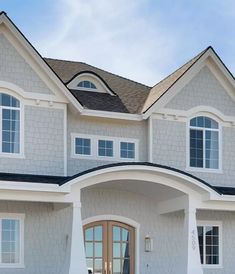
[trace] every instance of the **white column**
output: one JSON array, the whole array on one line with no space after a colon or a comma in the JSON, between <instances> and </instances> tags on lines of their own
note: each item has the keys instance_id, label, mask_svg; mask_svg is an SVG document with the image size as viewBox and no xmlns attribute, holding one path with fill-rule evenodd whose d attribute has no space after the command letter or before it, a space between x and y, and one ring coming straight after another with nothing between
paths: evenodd
<instances>
[{"instance_id":1,"label":"white column","mask_svg":"<svg viewBox=\"0 0 235 274\"><path fill-rule=\"evenodd\" d=\"M186 248L187 254L185 254L186 256L186 269L185 273L188 274L203 274L203 272L200 260L200 256L198 240L198 236L196 218L196 209L194 208L190 208L185 210L185 223L184 232L186 239Z\"/></svg>"},{"instance_id":2,"label":"white column","mask_svg":"<svg viewBox=\"0 0 235 274\"><path fill-rule=\"evenodd\" d=\"M86 265L85 252L84 248L83 229L81 215L81 203L79 202L77 203L73 203L73 214L72 227L71 246L70 263L69 274L87 274L88 272Z\"/></svg>"}]
</instances>

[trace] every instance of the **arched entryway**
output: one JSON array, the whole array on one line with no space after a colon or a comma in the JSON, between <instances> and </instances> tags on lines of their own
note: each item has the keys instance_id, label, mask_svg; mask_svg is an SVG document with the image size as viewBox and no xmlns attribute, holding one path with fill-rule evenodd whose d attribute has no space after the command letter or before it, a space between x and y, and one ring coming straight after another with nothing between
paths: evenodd
<instances>
[{"instance_id":1,"label":"arched entryway","mask_svg":"<svg viewBox=\"0 0 235 274\"><path fill-rule=\"evenodd\" d=\"M87 224L84 227L84 238L86 258L87 265L89 274L134 274L135 258L135 229L131 226L121 222L110 220L101 220L103 221L98 221Z\"/></svg>"}]
</instances>

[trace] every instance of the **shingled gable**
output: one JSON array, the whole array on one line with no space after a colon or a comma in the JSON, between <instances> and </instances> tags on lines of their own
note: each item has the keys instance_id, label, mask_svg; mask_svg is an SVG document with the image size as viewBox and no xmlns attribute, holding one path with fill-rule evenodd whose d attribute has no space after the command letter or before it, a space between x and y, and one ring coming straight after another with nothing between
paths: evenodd
<instances>
[{"instance_id":1,"label":"shingled gable","mask_svg":"<svg viewBox=\"0 0 235 274\"><path fill-rule=\"evenodd\" d=\"M148 86L139 83L114 74L81 62L69 61L47 58L43 58L8 17L5 12L0 12L0 24L4 23L7 27L20 42L31 57L35 60L37 65L47 74L51 81L55 84L57 88L61 90L71 104L83 115L94 116L108 117L112 114L112 118L130 119L139 120L148 118L155 109L160 100L165 99L174 86L186 76L188 72L194 69L195 65L207 55L212 57L215 62L220 67L220 71L228 78L230 82L234 87L234 79L232 74L223 63L211 46L207 48L173 73L161 81L152 88ZM73 90L69 90L66 85L75 76L85 71L93 73L99 76L117 96L112 96L108 94L94 93L83 91Z\"/></svg>"},{"instance_id":2,"label":"shingled gable","mask_svg":"<svg viewBox=\"0 0 235 274\"><path fill-rule=\"evenodd\" d=\"M24 35L12 21L7 15L6 12L2 11L0 13L0 25L4 25L9 32L19 43L23 48L26 56L34 61L35 68L37 68L43 75L43 73L48 77L51 82L56 88L64 97L65 98L67 98L66 101L68 100L74 108L76 108L80 113L83 109L83 108L79 102L75 99L67 88L61 80L47 64L39 53L27 39Z\"/></svg>"},{"instance_id":3,"label":"shingled gable","mask_svg":"<svg viewBox=\"0 0 235 274\"><path fill-rule=\"evenodd\" d=\"M153 112L156 107L157 102L159 102L164 96L171 91L179 81L184 81L183 77L186 77L188 73L193 71L196 65L199 65L199 63L205 61L209 57L211 57L213 61L219 69L220 73L222 73L234 88L235 87L235 83L233 74L229 70L217 54L214 49L210 46L204 50L177 70L167 77L154 86L151 90L142 110L143 116L145 119Z\"/></svg>"}]
</instances>

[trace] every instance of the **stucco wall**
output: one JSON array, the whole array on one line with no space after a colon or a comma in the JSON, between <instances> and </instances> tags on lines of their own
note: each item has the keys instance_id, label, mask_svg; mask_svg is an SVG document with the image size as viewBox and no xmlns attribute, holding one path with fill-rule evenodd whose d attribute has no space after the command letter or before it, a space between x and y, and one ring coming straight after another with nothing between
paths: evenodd
<instances>
[{"instance_id":1,"label":"stucco wall","mask_svg":"<svg viewBox=\"0 0 235 274\"><path fill-rule=\"evenodd\" d=\"M235 186L235 165L234 161L235 153L235 143L234 145L235 128L231 127L223 127L221 132L222 136L222 173L208 172L200 172L188 171L186 168L186 124L185 122L175 121L159 120L155 119L153 122L153 162L156 163L174 167L187 172L196 176L199 178L203 179L207 182L212 185L225 186Z\"/></svg>"},{"instance_id":2,"label":"stucco wall","mask_svg":"<svg viewBox=\"0 0 235 274\"><path fill-rule=\"evenodd\" d=\"M25 268L19 269L10 269L0 268L0 274L67 274L68 272L70 252L71 229L72 209L68 206L63 208L54 210L53 205L48 203L15 202L0 201L0 212L8 213L21 213L25 214L24 229L25 230L24 237L24 246Z\"/></svg>"},{"instance_id":3,"label":"stucco wall","mask_svg":"<svg viewBox=\"0 0 235 274\"><path fill-rule=\"evenodd\" d=\"M25 153L24 158L0 157L0 171L3 172L23 173L53 175L64 175L64 147L63 149L64 141L64 129L63 118L64 113L63 109L47 108L41 107L25 106L24 112L25 116L24 129L24 141Z\"/></svg>"},{"instance_id":4,"label":"stucco wall","mask_svg":"<svg viewBox=\"0 0 235 274\"><path fill-rule=\"evenodd\" d=\"M81 195L82 203L82 218L85 219L89 217L106 214L123 216L131 219L140 224L140 235L139 239L140 245L140 274L144 273L153 274L159 273L160 274L174 274L179 273L182 266L182 249L183 217L183 213L170 214L163 216L158 216L156 209L156 203L147 197L137 194L117 190L103 189L93 189L88 190L83 190ZM147 234L150 234L154 242L154 248L152 252L148 253L144 252L144 239ZM147 263L149 267L147 270Z\"/></svg>"},{"instance_id":5,"label":"stucco wall","mask_svg":"<svg viewBox=\"0 0 235 274\"><path fill-rule=\"evenodd\" d=\"M235 248L235 238L233 237L234 233L235 225L235 214L234 212L214 211L199 211L197 214L197 219L199 220L214 221L222 221L222 259L223 263L222 264L222 268L220 268L204 269L204 274L231 274L235 272L234 250Z\"/></svg>"},{"instance_id":6,"label":"stucco wall","mask_svg":"<svg viewBox=\"0 0 235 274\"><path fill-rule=\"evenodd\" d=\"M200 105L213 107L219 110L226 115L230 115L235 116L235 103L225 90L220 83L210 71L208 67L203 67L199 73L170 101L166 106L166 108L176 109L183 110L188 110L192 108Z\"/></svg>"},{"instance_id":7,"label":"stucco wall","mask_svg":"<svg viewBox=\"0 0 235 274\"><path fill-rule=\"evenodd\" d=\"M42 80L39 77L17 51L5 37L3 34L0 34L0 81L6 81L17 85L27 92L39 93L48 94L52 94L52 93Z\"/></svg>"},{"instance_id":8,"label":"stucco wall","mask_svg":"<svg viewBox=\"0 0 235 274\"><path fill-rule=\"evenodd\" d=\"M120 121L108 119L93 118L89 118L73 115L70 111L68 114L68 174L72 175L87 169L106 164L112 163L112 160L103 161L105 160L91 160L83 159L71 158L71 133L106 136L115 137L128 138L139 139L139 161L147 161L147 121L140 122L132 121L126 121L122 120Z\"/></svg>"}]
</instances>

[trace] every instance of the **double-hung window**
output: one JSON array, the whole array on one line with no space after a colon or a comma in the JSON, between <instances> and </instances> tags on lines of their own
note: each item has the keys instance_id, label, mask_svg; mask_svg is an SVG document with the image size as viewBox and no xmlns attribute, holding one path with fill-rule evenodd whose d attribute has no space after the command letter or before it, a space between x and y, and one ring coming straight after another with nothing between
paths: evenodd
<instances>
[{"instance_id":1,"label":"double-hung window","mask_svg":"<svg viewBox=\"0 0 235 274\"><path fill-rule=\"evenodd\" d=\"M19 154L20 152L20 104L19 100L10 95L4 93L0 93L0 134L1 132L0 139L1 143L0 148L0 152L2 153Z\"/></svg>"},{"instance_id":2,"label":"double-hung window","mask_svg":"<svg viewBox=\"0 0 235 274\"><path fill-rule=\"evenodd\" d=\"M20 216L13 217L5 215L7 216L0 216L0 267L16 267L23 266L23 218L24 217Z\"/></svg>"},{"instance_id":3,"label":"double-hung window","mask_svg":"<svg viewBox=\"0 0 235 274\"><path fill-rule=\"evenodd\" d=\"M201 264L207 266L216 266L221 265L221 243L221 224L205 223L204 221L203 223L199 223L198 228L198 232L199 248L200 252Z\"/></svg>"},{"instance_id":4,"label":"double-hung window","mask_svg":"<svg viewBox=\"0 0 235 274\"><path fill-rule=\"evenodd\" d=\"M194 118L190 120L190 135L189 139L190 144L189 151L190 149L189 163L190 167L197 168L218 170L220 165L219 160L219 126L217 122L210 118L202 116Z\"/></svg>"}]
</instances>

